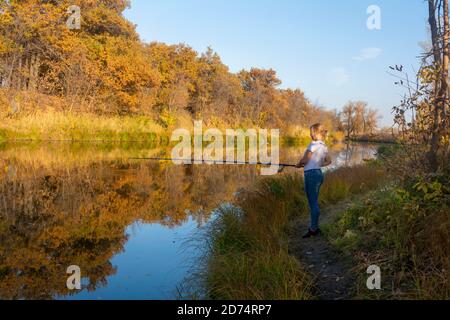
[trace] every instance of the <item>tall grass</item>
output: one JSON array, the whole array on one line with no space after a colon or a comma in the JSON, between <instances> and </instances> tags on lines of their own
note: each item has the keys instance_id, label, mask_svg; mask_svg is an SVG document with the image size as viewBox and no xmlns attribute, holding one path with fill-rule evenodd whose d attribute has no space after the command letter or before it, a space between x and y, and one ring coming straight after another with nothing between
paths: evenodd
<instances>
[{"instance_id":1,"label":"tall grass","mask_svg":"<svg viewBox=\"0 0 450 320\"><path fill-rule=\"evenodd\" d=\"M49 110L26 112L12 115L0 110L0 142L9 141L66 141L143 142L158 144L168 144L171 135L170 128L163 126L148 116L141 116L135 115L131 116L101 115L84 112L77 113ZM288 146L294 146L307 145L310 141L309 133L305 129L299 130L288 129L283 132L282 143ZM178 127L193 131L193 120L184 115L180 115L171 127ZM216 126L224 132L230 126L225 123L204 123L204 129ZM255 126L250 124L242 130L244 131ZM336 141L333 137L332 141Z\"/></svg>"},{"instance_id":2,"label":"tall grass","mask_svg":"<svg viewBox=\"0 0 450 320\"><path fill-rule=\"evenodd\" d=\"M310 130L306 128L296 127L287 127L283 132L283 139L282 141L285 146L304 146L308 145L311 141ZM343 132L335 131L330 133L328 137L327 142L331 144L336 144L345 141L345 137Z\"/></svg>"},{"instance_id":3,"label":"tall grass","mask_svg":"<svg viewBox=\"0 0 450 320\"><path fill-rule=\"evenodd\" d=\"M0 127L0 140L31 140L42 141L46 140L93 141L152 141L167 140L166 134L163 128L148 117L140 116L127 116L123 117L115 116L103 116L86 113L67 113L46 111L14 117L2 120Z\"/></svg>"},{"instance_id":4,"label":"tall grass","mask_svg":"<svg viewBox=\"0 0 450 320\"><path fill-rule=\"evenodd\" d=\"M220 208L216 218L207 231L208 249L206 255L206 268L200 273L204 280L204 288L208 297L214 299L294 299L301 300L314 298L311 293L312 280L301 264L289 252L288 237L294 218L308 213L308 204L304 194L303 177L296 173L273 178L261 179L252 190L243 191L237 195L234 205ZM335 203L353 194L366 191L379 185L386 178L375 164L350 168L343 168L327 174L321 197L321 203L325 205Z\"/></svg>"}]
</instances>

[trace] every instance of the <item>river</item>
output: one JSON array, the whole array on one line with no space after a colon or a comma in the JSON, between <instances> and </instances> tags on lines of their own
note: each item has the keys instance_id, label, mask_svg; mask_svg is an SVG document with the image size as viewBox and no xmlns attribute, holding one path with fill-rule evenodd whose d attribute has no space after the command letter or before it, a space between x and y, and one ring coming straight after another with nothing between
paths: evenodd
<instances>
[{"instance_id":1,"label":"river","mask_svg":"<svg viewBox=\"0 0 450 320\"><path fill-rule=\"evenodd\" d=\"M257 166L229 165L211 165L177 166L167 162L129 161L134 157L154 157L168 155L168 150L135 144L106 144L56 143L11 143L0 145L0 299L173 299L178 297L177 289L198 261L202 249L186 246L186 242L213 218L211 212L222 203L231 200L238 189L250 186L260 177ZM331 150L335 167L358 164L375 156L376 145L353 144L336 146ZM66 283L68 277L67 268L73 265L80 266L82 278L82 290L68 290ZM299 159L304 147L284 147L281 151L281 162L295 163ZM296 171L288 168L283 174Z\"/></svg>"}]
</instances>

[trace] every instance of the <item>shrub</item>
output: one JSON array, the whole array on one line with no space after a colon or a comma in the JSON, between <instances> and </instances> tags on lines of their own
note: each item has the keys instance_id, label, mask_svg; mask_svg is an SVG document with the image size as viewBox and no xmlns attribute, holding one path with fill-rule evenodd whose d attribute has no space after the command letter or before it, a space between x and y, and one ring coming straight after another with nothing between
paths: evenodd
<instances>
[{"instance_id":1,"label":"shrub","mask_svg":"<svg viewBox=\"0 0 450 320\"><path fill-rule=\"evenodd\" d=\"M377 264L383 269L385 278L383 292L376 294L369 294L365 288L365 279L360 278L359 287L359 296L365 298L370 297L428 299L448 299L450 295L449 270L450 270L448 249L450 245L449 232L450 228L449 201L450 189L438 180L428 181L420 180L408 187L392 187L386 190L375 192L341 215L338 221L329 230L328 235L330 239L338 248L359 258L357 268L364 274L363 270L372 264Z\"/></svg>"}]
</instances>

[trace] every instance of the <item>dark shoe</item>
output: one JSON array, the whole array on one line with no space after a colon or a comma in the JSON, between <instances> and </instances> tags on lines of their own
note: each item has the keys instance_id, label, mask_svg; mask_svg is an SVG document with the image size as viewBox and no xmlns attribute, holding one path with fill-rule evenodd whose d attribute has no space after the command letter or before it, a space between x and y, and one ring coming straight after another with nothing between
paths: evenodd
<instances>
[{"instance_id":1,"label":"dark shoe","mask_svg":"<svg viewBox=\"0 0 450 320\"><path fill-rule=\"evenodd\" d=\"M321 232L320 229L319 229L315 231L313 231L309 229L307 233L303 236L303 239L306 239L320 235Z\"/></svg>"}]
</instances>

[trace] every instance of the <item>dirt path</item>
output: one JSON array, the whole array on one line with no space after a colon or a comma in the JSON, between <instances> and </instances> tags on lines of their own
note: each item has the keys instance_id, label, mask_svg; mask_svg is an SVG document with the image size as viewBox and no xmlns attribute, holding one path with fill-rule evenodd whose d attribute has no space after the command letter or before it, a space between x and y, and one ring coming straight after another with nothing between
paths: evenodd
<instances>
[{"instance_id":1,"label":"dirt path","mask_svg":"<svg viewBox=\"0 0 450 320\"><path fill-rule=\"evenodd\" d=\"M290 250L294 256L298 259L315 278L315 286L314 291L316 298L324 300L343 300L351 298L351 289L354 283L354 278L350 271L352 264L351 258L342 256L333 249L323 235L321 236L308 239L302 239L308 228L309 218L303 219L298 220L295 224L290 240ZM345 201L336 205L322 209L321 224L322 226L333 222L337 214L346 210L350 205L352 201Z\"/></svg>"}]
</instances>

